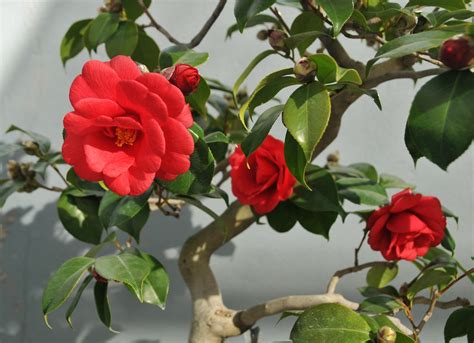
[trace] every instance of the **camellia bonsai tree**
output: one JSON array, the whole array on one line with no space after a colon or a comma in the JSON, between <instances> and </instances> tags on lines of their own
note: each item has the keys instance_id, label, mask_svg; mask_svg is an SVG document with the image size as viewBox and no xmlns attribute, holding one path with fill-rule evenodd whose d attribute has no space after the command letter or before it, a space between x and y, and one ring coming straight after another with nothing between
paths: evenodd
<instances>
[{"instance_id":1,"label":"camellia bonsai tree","mask_svg":"<svg viewBox=\"0 0 474 343\"><path fill-rule=\"evenodd\" d=\"M79 20L70 26L61 43L60 53L63 64L86 49L91 55L104 43L110 61L89 60L70 87L71 111L64 116L64 142L61 152L52 150L47 137L13 126L7 132L18 131L30 138L17 143L0 145L1 156L22 150L32 158L27 162L8 161L8 178L0 182L0 207L13 192L58 191L58 216L66 231L91 247L87 254L67 260L52 275L43 292L42 308L47 326L49 314L65 304L69 322L85 288L93 286L99 319L110 329L112 324L106 292L110 283L122 283L139 301L165 307L169 284L167 272L157 259L139 248L140 232L152 212L178 217L182 206L196 206L212 217L213 222L184 241L179 260L180 271L190 291L193 303L193 314L189 342L213 343L254 329L262 317L276 315L297 317L289 338L295 342L418 342L422 330L436 308L452 309L444 329L444 340L466 336L469 343L474 341L474 308L467 299L453 295L454 284L473 281L473 269L466 268L454 257L455 243L446 227L458 218L442 206L442 199L421 194L399 177L380 173L368 163L342 165L333 153L324 167L311 163L337 136L343 115L360 96L370 96L381 110L376 87L391 80L431 78L415 96L406 125L405 143L415 162L423 156L444 170L470 147L474 132L474 73L474 28L468 0L409 0L405 7L388 0L237 0L234 7L236 23L229 23L228 36L259 25L258 39L268 41L268 48L249 61L232 87L210 78L203 78L196 67L205 62L208 54L196 50L226 5L226 0L219 0L213 13L189 43L180 42L155 20L149 8L151 0L108 0L95 18ZM281 233L291 230L297 222L309 232L327 238L335 220L350 215L360 217L360 243L356 245L354 265L334 273L326 290L314 290L316 295L276 298L246 309L227 309L209 262L214 252L258 221L267 221L274 230ZM346 274L367 271L367 286L359 290L365 299L359 304L336 292L337 284ZM288 65L269 74L247 95L242 86L249 75L270 55L279 55ZM339 41L340 37L365 41L374 56L368 61L356 61ZM403 283L393 283L402 259L415 265L419 271ZM358 253L367 240L369 247L380 252L380 262L359 262ZM228 208L219 215L200 201L205 197L222 198ZM280 116L288 132L283 140L269 135L270 128ZM159 48L147 31L156 29L168 39L171 46ZM45 173L50 167L65 181L63 186L46 184ZM282 6L296 7L301 13L290 23L278 9ZM280 104L271 103L278 93L289 86L295 90ZM230 178L235 201L229 204L229 195L219 187ZM412 313L415 306L426 306L426 313L419 318ZM130 235L125 242L116 237L117 229ZM108 256L103 248L111 244L117 252ZM65 176L57 166L67 164L71 167ZM150 21L146 26L135 23L139 18Z\"/></svg>"}]
</instances>

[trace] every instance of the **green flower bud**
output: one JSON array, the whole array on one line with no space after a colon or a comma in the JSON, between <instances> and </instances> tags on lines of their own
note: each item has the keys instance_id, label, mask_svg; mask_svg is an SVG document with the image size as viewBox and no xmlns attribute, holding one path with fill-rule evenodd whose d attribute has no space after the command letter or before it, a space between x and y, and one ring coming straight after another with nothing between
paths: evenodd
<instances>
[{"instance_id":1,"label":"green flower bud","mask_svg":"<svg viewBox=\"0 0 474 343\"><path fill-rule=\"evenodd\" d=\"M306 82L308 82L314 80L315 76L316 76L317 66L314 62L305 57L304 57L300 59L299 59L295 65L294 68L294 73L296 77L299 81Z\"/></svg>"},{"instance_id":2,"label":"green flower bud","mask_svg":"<svg viewBox=\"0 0 474 343\"><path fill-rule=\"evenodd\" d=\"M269 32L268 30L262 30L257 33L257 38L262 41L265 41L267 38L268 40Z\"/></svg>"},{"instance_id":3,"label":"green flower bud","mask_svg":"<svg viewBox=\"0 0 474 343\"><path fill-rule=\"evenodd\" d=\"M377 343L395 343L397 334L396 333L393 329L387 326L382 326L379 330L377 334Z\"/></svg>"},{"instance_id":4,"label":"green flower bud","mask_svg":"<svg viewBox=\"0 0 474 343\"><path fill-rule=\"evenodd\" d=\"M32 141L25 141L22 143L23 149L28 155L39 156L41 153L39 147L39 146L36 142Z\"/></svg>"}]
</instances>

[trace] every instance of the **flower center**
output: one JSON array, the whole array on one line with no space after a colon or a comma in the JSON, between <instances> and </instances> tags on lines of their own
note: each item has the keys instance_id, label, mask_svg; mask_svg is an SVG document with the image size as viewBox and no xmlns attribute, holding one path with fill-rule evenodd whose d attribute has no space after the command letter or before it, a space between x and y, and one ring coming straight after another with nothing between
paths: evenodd
<instances>
[{"instance_id":1,"label":"flower center","mask_svg":"<svg viewBox=\"0 0 474 343\"><path fill-rule=\"evenodd\" d=\"M115 134L116 138L115 144L119 147L121 147L126 144L132 146L134 143L137 137L137 131L133 129L125 129L117 127L115 130Z\"/></svg>"}]
</instances>

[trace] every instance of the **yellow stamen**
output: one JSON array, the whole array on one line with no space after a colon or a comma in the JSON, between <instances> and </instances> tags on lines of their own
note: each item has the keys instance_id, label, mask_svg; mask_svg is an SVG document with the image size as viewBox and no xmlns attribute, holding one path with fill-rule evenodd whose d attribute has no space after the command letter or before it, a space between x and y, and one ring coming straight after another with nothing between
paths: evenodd
<instances>
[{"instance_id":1,"label":"yellow stamen","mask_svg":"<svg viewBox=\"0 0 474 343\"><path fill-rule=\"evenodd\" d=\"M134 143L136 139L137 135L137 131L133 129L124 129L117 127L115 131L116 139L116 140L115 144L119 147L121 147L126 144L132 146Z\"/></svg>"}]
</instances>

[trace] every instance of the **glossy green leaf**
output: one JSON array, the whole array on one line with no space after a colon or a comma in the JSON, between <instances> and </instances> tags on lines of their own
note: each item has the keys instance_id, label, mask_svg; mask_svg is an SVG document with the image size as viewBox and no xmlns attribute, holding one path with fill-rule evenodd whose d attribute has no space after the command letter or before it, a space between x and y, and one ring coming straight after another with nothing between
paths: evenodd
<instances>
[{"instance_id":1,"label":"glossy green leaf","mask_svg":"<svg viewBox=\"0 0 474 343\"><path fill-rule=\"evenodd\" d=\"M380 180L379 182L381 186L387 189L393 188L397 188L401 189L408 188L414 189L415 185L406 182L400 178L396 176L388 174L384 173L380 174Z\"/></svg>"},{"instance_id":2,"label":"glossy green leaf","mask_svg":"<svg viewBox=\"0 0 474 343\"><path fill-rule=\"evenodd\" d=\"M322 304L305 311L300 315L291 332L290 339L295 343L306 343L310 342L327 343L341 342L348 343L359 343L369 340L369 336L370 328L366 321L357 313L339 304Z\"/></svg>"},{"instance_id":3,"label":"glossy green leaf","mask_svg":"<svg viewBox=\"0 0 474 343\"><path fill-rule=\"evenodd\" d=\"M6 131L6 133L17 131L21 132L29 136L32 140L38 144L42 153L46 154L50 149L51 144L49 138L46 137L40 134L27 130L20 128L14 125L11 125Z\"/></svg>"},{"instance_id":4,"label":"glossy green leaf","mask_svg":"<svg viewBox=\"0 0 474 343\"><path fill-rule=\"evenodd\" d=\"M72 24L66 33L61 42L60 49L60 56L63 64L65 67L66 62L80 53L84 47L84 40L83 36L84 30L87 26L93 19L85 19L76 22Z\"/></svg>"},{"instance_id":5,"label":"glossy green leaf","mask_svg":"<svg viewBox=\"0 0 474 343\"><path fill-rule=\"evenodd\" d=\"M392 312L403 307L403 306L399 301L394 298L390 296L384 295L378 295L380 296L371 297L363 300L360 305L358 310L365 312L375 313L379 314L380 313L387 313Z\"/></svg>"},{"instance_id":6,"label":"glossy green leaf","mask_svg":"<svg viewBox=\"0 0 474 343\"><path fill-rule=\"evenodd\" d=\"M137 196L128 196L122 197L110 191L107 191L101 201L99 208L99 216L101 221L105 228L121 225L137 215L142 209L144 207L148 205L148 199L150 196L152 190L151 187L148 191L141 195Z\"/></svg>"},{"instance_id":7,"label":"glossy green leaf","mask_svg":"<svg viewBox=\"0 0 474 343\"><path fill-rule=\"evenodd\" d=\"M96 307L97 313L102 323L111 331L117 333L116 331L111 328L111 315L110 308L107 295L108 283L96 281L94 288L94 296Z\"/></svg>"},{"instance_id":8,"label":"glossy green leaf","mask_svg":"<svg viewBox=\"0 0 474 343\"><path fill-rule=\"evenodd\" d=\"M43 292L42 301L42 310L44 315L45 323L49 326L47 319L48 314L55 310L62 305L71 294L88 268L94 263L94 259L86 257L75 257L65 262L50 278Z\"/></svg>"},{"instance_id":9,"label":"glossy green leaf","mask_svg":"<svg viewBox=\"0 0 474 343\"><path fill-rule=\"evenodd\" d=\"M265 139L270 131L273 125L282 112L284 107L283 105L278 105L268 109L261 114L258 118L254 126L252 127L251 131L241 144L242 150L247 157L258 148Z\"/></svg>"},{"instance_id":10,"label":"glossy green leaf","mask_svg":"<svg viewBox=\"0 0 474 343\"><path fill-rule=\"evenodd\" d=\"M395 287L391 286L387 286L380 288L373 287L369 286L365 287L358 288L358 290L363 296L368 297L372 297L380 295L387 295L395 297L399 297L399 295L398 291Z\"/></svg>"},{"instance_id":11,"label":"glossy green leaf","mask_svg":"<svg viewBox=\"0 0 474 343\"><path fill-rule=\"evenodd\" d=\"M245 27L248 20L255 15L267 9L273 5L276 0L236 0L234 10L234 14L237 21L238 28L241 33Z\"/></svg>"},{"instance_id":12,"label":"glossy green leaf","mask_svg":"<svg viewBox=\"0 0 474 343\"><path fill-rule=\"evenodd\" d=\"M71 303L66 312L66 319L70 327L73 328L72 323L72 315L76 308L85 289L86 289L93 277L92 275L88 275L83 281L77 291L76 294L71 302Z\"/></svg>"},{"instance_id":13,"label":"glossy green leaf","mask_svg":"<svg viewBox=\"0 0 474 343\"><path fill-rule=\"evenodd\" d=\"M372 98L379 110L382 110L382 106L378 93L376 89L367 89L350 84L346 84L345 87L349 89L353 92L357 94L361 94L366 95Z\"/></svg>"},{"instance_id":14,"label":"glossy green leaf","mask_svg":"<svg viewBox=\"0 0 474 343\"><path fill-rule=\"evenodd\" d=\"M159 61L160 50L158 46L155 41L142 30L139 30L138 35L138 42L136 48L131 56L131 58L135 61L145 65L150 72L154 71L158 67Z\"/></svg>"},{"instance_id":15,"label":"glossy green leaf","mask_svg":"<svg viewBox=\"0 0 474 343\"><path fill-rule=\"evenodd\" d=\"M338 65L334 58L326 54L318 54L310 55L308 58L314 62L317 66L316 74L318 79L321 83L327 84L336 83L334 82L343 83L350 83L358 85L362 85L362 81L357 71L353 69L346 69L338 66Z\"/></svg>"},{"instance_id":16,"label":"glossy green leaf","mask_svg":"<svg viewBox=\"0 0 474 343\"><path fill-rule=\"evenodd\" d=\"M283 121L288 130L301 147L308 162L312 159L312 154L317 144L323 135L328 124L331 112L331 103L328 91L324 87L320 82L313 82L302 86L295 91L289 98L284 108L283 117Z\"/></svg>"},{"instance_id":17,"label":"glossy green leaf","mask_svg":"<svg viewBox=\"0 0 474 343\"><path fill-rule=\"evenodd\" d=\"M425 51L441 45L446 40L458 34L463 33L465 29L465 25L457 25L455 26L450 26L443 29L424 31L419 33L407 35L394 39L383 45L377 52L374 58L367 63L366 73L368 74L371 68L376 62L378 60L384 58L396 58L405 56L420 51Z\"/></svg>"},{"instance_id":18,"label":"glossy green leaf","mask_svg":"<svg viewBox=\"0 0 474 343\"><path fill-rule=\"evenodd\" d=\"M347 167L355 169L361 172L364 176L365 177L375 182L378 182L379 176L378 178L378 173L376 169L373 165L366 163L355 163L350 165Z\"/></svg>"},{"instance_id":19,"label":"glossy green leaf","mask_svg":"<svg viewBox=\"0 0 474 343\"><path fill-rule=\"evenodd\" d=\"M336 220L338 216L338 212L310 211L298 208L298 221L302 226L306 230L314 234L320 235L324 237L329 241L329 232L332 226Z\"/></svg>"},{"instance_id":20,"label":"glossy green leaf","mask_svg":"<svg viewBox=\"0 0 474 343\"><path fill-rule=\"evenodd\" d=\"M215 131L217 132L213 132L207 135L204 139L208 144L215 143L229 143L229 137L222 132L220 131Z\"/></svg>"},{"instance_id":21,"label":"glossy green leaf","mask_svg":"<svg viewBox=\"0 0 474 343\"><path fill-rule=\"evenodd\" d=\"M441 10L426 14L425 16L433 26L437 27L443 24L451 19L464 20L468 19L474 16L474 11L469 10L465 9L461 9L459 10L455 10L451 11L447 10Z\"/></svg>"},{"instance_id":22,"label":"glossy green leaf","mask_svg":"<svg viewBox=\"0 0 474 343\"><path fill-rule=\"evenodd\" d=\"M199 113L200 116L206 117L207 115L206 103L211 93L210 89L205 79L201 77L198 87L194 92L186 96L186 102L190 105L192 109Z\"/></svg>"},{"instance_id":23,"label":"glossy green leaf","mask_svg":"<svg viewBox=\"0 0 474 343\"><path fill-rule=\"evenodd\" d=\"M460 337L467 336L467 342L474 342L474 307L473 305L458 309L452 312L449 317L445 325L444 330L444 337L445 343L449 343L452 339Z\"/></svg>"},{"instance_id":24,"label":"glossy green leaf","mask_svg":"<svg viewBox=\"0 0 474 343\"><path fill-rule=\"evenodd\" d=\"M197 198L193 196L189 195L181 195L176 198L184 201L200 209L211 217L216 220L219 219L219 215L213 211L213 210L205 205Z\"/></svg>"},{"instance_id":25,"label":"glossy green leaf","mask_svg":"<svg viewBox=\"0 0 474 343\"><path fill-rule=\"evenodd\" d=\"M375 266L369 269L366 278L367 284L372 287L381 288L387 285L397 276L398 272L398 265L395 265L391 267L385 266Z\"/></svg>"},{"instance_id":26,"label":"glossy green leaf","mask_svg":"<svg viewBox=\"0 0 474 343\"><path fill-rule=\"evenodd\" d=\"M106 246L113 244L117 238L116 232L114 231L113 231L102 240L101 243L96 245L89 249L85 255L83 256L90 257L94 257Z\"/></svg>"},{"instance_id":27,"label":"glossy green leaf","mask_svg":"<svg viewBox=\"0 0 474 343\"><path fill-rule=\"evenodd\" d=\"M122 0L122 5L128 19L133 21L138 18L142 15L144 11L142 6L140 5L139 0ZM151 4L151 0L143 0L143 4L148 8Z\"/></svg>"},{"instance_id":28,"label":"glossy green leaf","mask_svg":"<svg viewBox=\"0 0 474 343\"><path fill-rule=\"evenodd\" d=\"M98 45L107 41L117 30L119 26L119 15L116 13L100 13L88 26L84 36L85 42L85 46L90 50L96 50Z\"/></svg>"},{"instance_id":29,"label":"glossy green leaf","mask_svg":"<svg viewBox=\"0 0 474 343\"><path fill-rule=\"evenodd\" d=\"M337 180L338 187L340 195L346 199L356 204L376 205L379 206L384 204L388 201L388 197L385 189L380 185L367 178L342 178Z\"/></svg>"},{"instance_id":30,"label":"glossy green leaf","mask_svg":"<svg viewBox=\"0 0 474 343\"><path fill-rule=\"evenodd\" d=\"M307 31L309 32L305 32L297 34L292 34L291 36L284 39L284 43L286 47L290 49L294 49L301 45L310 40L313 40L319 37L324 35L327 36L327 34L323 31Z\"/></svg>"},{"instance_id":31,"label":"glossy green leaf","mask_svg":"<svg viewBox=\"0 0 474 343\"><path fill-rule=\"evenodd\" d=\"M157 259L150 255L142 251L136 251L138 256L144 260L148 265L151 271L145 279L143 286L143 299L145 303L147 303L159 306L161 309L165 309L167 297L168 296L170 279L166 270L163 266Z\"/></svg>"},{"instance_id":32,"label":"glossy green leaf","mask_svg":"<svg viewBox=\"0 0 474 343\"><path fill-rule=\"evenodd\" d=\"M249 18L245 25L245 28L253 27L262 24L268 23L273 25L279 28L281 24L279 22L274 16L263 14L258 14L254 16L250 18ZM226 35L226 39L231 37L234 32L239 31L238 26L238 24L234 24L227 29Z\"/></svg>"},{"instance_id":33,"label":"glossy green leaf","mask_svg":"<svg viewBox=\"0 0 474 343\"><path fill-rule=\"evenodd\" d=\"M287 232L293 228L296 223L298 214L297 207L289 201L283 201L278 204L278 206L269 213L266 214L267 219L269 224L271 228L278 232L282 233Z\"/></svg>"},{"instance_id":34,"label":"glossy green leaf","mask_svg":"<svg viewBox=\"0 0 474 343\"><path fill-rule=\"evenodd\" d=\"M413 101L405 132L405 142L410 153L415 162L421 157L424 156L444 170L455 160L465 152L470 145L474 137L474 106L472 106L472 100L474 96L474 73L467 71L450 71L439 75L426 83L420 90Z\"/></svg>"},{"instance_id":35,"label":"glossy green leaf","mask_svg":"<svg viewBox=\"0 0 474 343\"><path fill-rule=\"evenodd\" d=\"M126 232L135 239L138 244L140 241L140 233L143 228L147 222L150 214L149 206L143 206L141 210L129 220L117 225L118 228L123 231Z\"/></svg>"},{"instance_id":36,"label":"glossy green leaf","mask_svg":"<svg viewBox=\"0 0 474 343\"><path fill-rule=\"evenodd\" d=\"M26 181L18 180L8 180L8 179L4 182L0 183L0 207L1 209L4 205L8 197L14 193L22 188L26 183Z\"/></svg>"},{"instance_id":37,"label":"glossy green leaf","mask_svg":"<svg viewBox=\"0 0 474 343\"><path fill-rule=\"evenodd\" d=\"M305 11L295 18L291 25L290 34L294 35L307 32L317 31L324 32L324 25L323 21L320 16L313 12L309 11ZM302 57L308 47L315 41L316 37L308 37L299 43L297 47L299 51Z\"/></svg>"},{"instance_id":38,"label":"glossy green leaf","mask_svg":"<svg viewBox=\"0 0 474 343\"><path fill-rule=\"evenodd\" d=\"M100 199L94 196L78 197L73 196L66 190L61 195L57 203L58 216L66 231L79 240L87 243L96 244L100 243L103 229L98 213L99 209Z\"/></svg>"},{"instance_id":39,"label":"glossy green leaf","mask_svg":"<svg viewBox=\"0 0 474 343\"><path fill-rule=\"evenodd\" d=\"M143 282L150 272L151 270L146 261L130 253L123 253L119 255L113 255L98 257L95 264L96 271L104 278L109 280L113 280L124 283L130 287L141 302L143 302Z\"/></svg>"},{"instance_id":40,"label":"glossy green leaf","mask_svg":"<svg viewBox=\"0 0 474 343\"><path fill-rule=\"evenodd\" d=\"M331 21L333 25L333 37L337 36L340 32L343 26L346 22L352 15L354 5L352 0L316 0L316 3L322 7Z\"/></svg>"},{"instance_id":41,"label":"glossy green leaf","mask_svg":"<svg viewBox=\"0 0 474 343\"><path fill-rule=\"evenodd\" d=\"M160 60L159 58L161 68L166 68L178 63L183 64L188 64L195 67L207 61L208 57L209 57L208 53L197 52L191 49L181 46L173 46L163 50L160 55Z\"/></svg>"},{"instance_id":42,"label":"glossy green leaf","mask_svg":"<svg viewBox=\"0 0 474 343\"><path fill-rule=\"evenodd\" d=\"M97 196L102 197L105 192L101 186L97 183L84 180L79 177L75 172L73 168L70 168L66 176L67 181L73 186L69 189L67 193L71 195L76 197L83 196L90 196L94 195Z\"/></svg>"},{"instance_id":43,"label":"glossy green leaf","mask_svg":"<svg viewBox=\"0 0 474 343\"><path fill-rule=\"evenodd\" d=\"M454 277L446 272L447 271L436 269L430 269L423 273L420 278L417 279L408 289L408 293L407 293L409 297L413 297L420 292L425 289L437 286L441 288L450 282Z\"/></svg>"},{"instance_id":44,"label":"glossy green leaf","mask_svg":"<svg viewBox=\"0 0 474 343\"><path fill-rule=\"evenodd\" d=\"M465 9L466 7L464 0L410 0L406 6L408 7L411 6L424 6L439 7L444 8L448 10L454 10Z\"/></svg>"},{"instance_id":45,"label":"glossy green leaf","mask_svg":"<svg viewBox=\"0 0 474 343\"><path fill-rule=\"evenodd\" d=\"M105 44L107 55L111 58L120 55L131 56L134 52L137 46L139 38L139 34L137 25L134 22L128 21L124 22L120 22L118 29L115 32L106 42Z\"/></svg>"},{"instance_id":46,"label":"glossy green leaf","mask_svg":"<svg viewBox=\"0 0 474 343\"><path fill-rule=\"evenodd\" d=\"M284 149L285 161L288 168L295 178L303 185L310 190L305 178L305 173L308 162L306 159L304 152L300 145L296 141L288 131L285 137Z\"/></svg>"},{"instance_id":47,"label":"glossy green leaf","mask_svg":"<svg viewBox=\"0 0 474 343\"><path fill-rule=\"evenodd\" d=\"M445 249L449 251L454 255L455 250L456 246L456 243L449 230L446 228L444 237L441 243L441 244Z\"/></svg>"}]
</instances>

